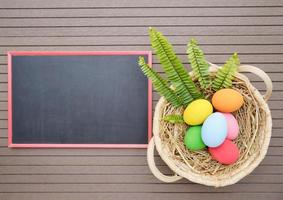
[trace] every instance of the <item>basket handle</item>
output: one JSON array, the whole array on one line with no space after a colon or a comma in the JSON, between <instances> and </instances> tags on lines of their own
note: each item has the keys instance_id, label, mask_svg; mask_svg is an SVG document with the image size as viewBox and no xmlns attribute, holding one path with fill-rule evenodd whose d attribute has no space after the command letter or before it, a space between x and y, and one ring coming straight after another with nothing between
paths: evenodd
<instances>
[{"instance_id":1,"label":"basket handle","mask_svg":"<svg viewBox=\"0 0 283 200\"><path fill-rule=\"evenodd\" d=\"M271 96L273 87L272 82L269 76L262 70L256 67L249 65L240 65L238 69L239 72L249 72L254 74L260 77L264 82L266 86L266 92L263 96L264 100L267 101L270 97Z\"/></svg>"},{"instance_id":2,"label":"basket handle","mask_svg":"<svg viewBox=\"0 0 283 200\"><path fill-rule=\"evenodd\" d=\"M157 167L154 160L154 137L152 137L148 145L147 154L147 161L150 169L152 173L155 177L161 181L168 183L175 182L181 179L182 179L182 177L175 174L176 175L170 176L164 175Z\"/></svg>"}]
</instances>

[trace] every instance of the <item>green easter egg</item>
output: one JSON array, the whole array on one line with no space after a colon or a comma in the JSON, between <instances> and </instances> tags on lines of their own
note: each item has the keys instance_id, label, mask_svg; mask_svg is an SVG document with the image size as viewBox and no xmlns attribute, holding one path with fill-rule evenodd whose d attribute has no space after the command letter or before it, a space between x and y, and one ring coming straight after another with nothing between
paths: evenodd
<instances>
[{"instance_id":1,"label":"green easter egg","mask_svg":"<svg viewBox=\"0 0 283 200\"><path fill-rule=\"evenodd\" d=\"M189 149L193 151L204 149L206 147L202 140L201 135L201 126L192 126L187 129L184 140L185 146Z\"/></svg>"}]
</instances>

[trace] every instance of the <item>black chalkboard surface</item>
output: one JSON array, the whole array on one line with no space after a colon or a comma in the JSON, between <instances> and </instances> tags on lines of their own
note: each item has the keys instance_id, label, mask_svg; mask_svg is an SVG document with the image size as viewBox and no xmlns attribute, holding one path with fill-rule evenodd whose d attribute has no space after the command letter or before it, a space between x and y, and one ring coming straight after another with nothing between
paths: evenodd
<instances>
[{"instance_id":1,"label":"black chalkboard surface","mask_svg":"<svg viewBox=\"0 0 283 200\"><path fill-rule=\"evenodd\" d=\"M35 52L31 53L11 52L9 56L9 126L9 146L14 147L146 147L151 133L151 86L137 64L138 56L142 55L151 63L151 52L70 52L50 53Z\"/></svg>"}]
</instances>

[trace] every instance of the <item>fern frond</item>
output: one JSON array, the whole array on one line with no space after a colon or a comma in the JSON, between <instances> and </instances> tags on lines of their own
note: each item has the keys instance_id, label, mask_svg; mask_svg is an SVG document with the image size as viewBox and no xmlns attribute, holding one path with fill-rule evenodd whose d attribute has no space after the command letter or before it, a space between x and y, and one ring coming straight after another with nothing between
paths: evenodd
<instances>
[{"instance_id":1,"label":"fern frond","mask_svg":"<svg viewBox=\"0 0 283 200\"><path fill-rule=\"evenodd\" d=\"M237 72L238 66L240 65L240 61L238 56L237 53L234 53L226 62L222 68L218 69L218 70L212 84L212 88L216 91L223 88L228 88L232 86L232 81L236 72Z\"/></svg>"},{"instance_id":2,"label":"fern frond","mask_svg":"<svg viewBox=\"0 0 283 200\"><path fill-rule=\"evenodd\" d=\"M168 87L167 81L162 78L162 77L146 64L144 58L140 56L139 59L138 63L141 68L141 69L146 76L151 80L154 87L160 94L160 95L164 96L166 100L176 107L178 107L182 105L182 103L179 98L169 86Z\"/></svg>"},{"instance_id":3,"label":"fern frond","mask_svg":"<svg viewBox=\"0 0 283 200\"><path fill-rule=\"evenodd\" d=\"M192 68L193 72L193 73L198 80L202 89L204 89L208 88L211 84L211 80L209 74L209 65L204 56L204 54L202 50L199 47L196 40L192 39L188 44L187 52L188 58Z\"/></svg>"},{"instance_id":4,"label":"fern frond","mask_svg":"<svg viewBox=\"0 0 283 200\"><path fill-rule=\"evenodd\" d=\"M177 115L171 114L173 115L168 115L163 117L163 120L167 122L174 123L184 123L183 116L181 115Z\"/></svg>"},{"instance_id":5,"label":"fern frond","mask_svg":"<svg viewBox=\"0 0 283 200\"><path fill-rule=\"evenodd\" d=\"M183 102L185 106L194 100L202 97L202 95L197 88L186 70L183 65L174 52L172 45L169 42L162 34L153 28L150 28L149 31L150 38L152 47L155 51L166 74L168 78L171 82L174 87L177 94Z\"/></svg>"}]
</instances>

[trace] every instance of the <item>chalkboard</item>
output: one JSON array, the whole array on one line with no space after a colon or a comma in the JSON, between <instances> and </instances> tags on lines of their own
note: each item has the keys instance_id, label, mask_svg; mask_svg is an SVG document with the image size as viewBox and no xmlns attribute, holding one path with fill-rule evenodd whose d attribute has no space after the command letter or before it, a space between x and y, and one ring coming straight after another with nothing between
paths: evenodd
<instances>
[{"instance_id":1,"label":"chalkboard","mask_svg":"<svg viewBox=\"0 0 283 200\"><path fill-rule=\"evenodd\" d=\"M143 56L151 65L151 52L9 52L8 57L8 71L9 124L9 147L16 147L139 147L146 147L151 135L151 117L152 113L151 98L151 85L140 69L137 62L139 56Z\"/></svg>"}]
</instances>

